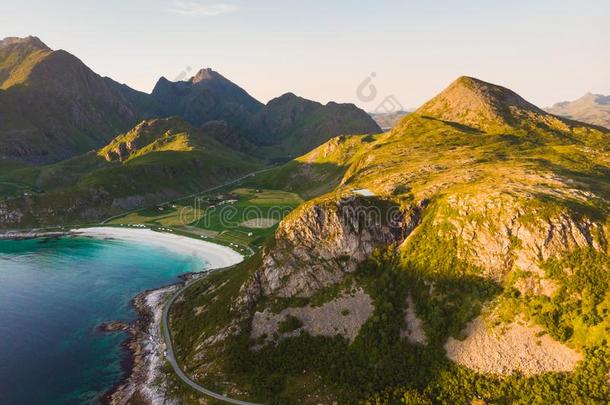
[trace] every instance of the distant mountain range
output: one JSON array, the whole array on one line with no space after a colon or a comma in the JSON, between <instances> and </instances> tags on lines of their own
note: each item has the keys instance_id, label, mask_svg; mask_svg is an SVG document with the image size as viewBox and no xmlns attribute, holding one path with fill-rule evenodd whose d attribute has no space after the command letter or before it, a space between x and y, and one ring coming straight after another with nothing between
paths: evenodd
<instances>
[{"instance_id":1,"label":"distant mountain range","mask_svg":"<svg viewBox=\"0 0 610 405\"><path fill-rule=\"evenodd\" d=\"M370 112L369 114L384 131L390 129L396 125L400 119L412 112L414 110L405 111L401 110L399 111L382 113L374 112Z\"/></svg>"},{"instance_id":2,"label":"distant mountain range","mask_svg":"<svg viewBox=\"0 0 610 405\"><path fill-rule=\"evenodd\" d=\"M143 93L95 73L74 56L63 50L53 51L36 37L3 39L0 44L0 227L92 221L129 209L149 205L185 194L195 192L259 169L266 164L289 160L310 150L339 134L378 133L382 130L365 112L350 104L329 103L324 105L288 93L264 105L249 95L246 91L211 69L202 69L190 80L175 82L160 78L151 94Z\"/></svg>"},{"instance_id":3,"label":"distant mountain range","mask_svg":"<svg viewBox=\"0 0 610 405\"><path fill-rule=\"evenodd\" d=\"M222 129L215 139L265 160L284 159L301 154L339 134L380 132L378 125L363 111L351 104L330 103L326 106L288 94L280 97L267 105L262 104L238 86L211 69L203 69L187 81L171 82L164 78L160 79L151 94L140 92L107 78L99 76L74 56L63 50L53 51L36 37L8 38L0 41L0 158L16 159L36 164L56 162L103 146L113 138L144 119L159 117L179 116L195 126L209 125L207 130ZM281 117L276 113L282 111Z\"/></svg>"},{"instance_id":4,"label":"distant mountain range","mask_svg":"<svg viewBox=\"0 0 610 405\"><path fill-rule=\"evenodd\" d=\"M606 96L597 94L588 93L579 99L572 101L566 101L554 104L553 106L546 109L550 113L572 119L610 128L610 96Z\"/></svg>"}]
</instances>

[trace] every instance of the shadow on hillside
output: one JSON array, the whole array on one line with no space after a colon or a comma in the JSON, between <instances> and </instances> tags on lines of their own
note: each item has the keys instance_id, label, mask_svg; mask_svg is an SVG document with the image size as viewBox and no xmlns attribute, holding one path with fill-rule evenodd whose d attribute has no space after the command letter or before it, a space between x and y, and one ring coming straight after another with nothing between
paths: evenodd
<instances>
[{"instance_id":1,"label":"shadow on hillside","mask_svg":"<svg viewBox=\"0 0 610 405\"><path fill-rule=\"evenodd\" d=\"M333 163L327 162L321 163L311 162L304 162L293 160L284 165L246 180L243 185L247 187L283 190L296 193L305 199L314 198L332 191L340 184L349 166L343 166Z\"/></svg>"},{"instance_id":2,"label":"shadow on hillside","mask_svg":"<svg viewBox=\"0 0 610 405\"><path fill-rule=\"evenodd\" d=\"M479 135L485 134L485 132L479 129L452 121L444 120L437 118L429 116L422 116L420 117L426 120L439 122L449 126L463 132Z\"/></svg>"},{"instance_id":3,"label":"shadow on hillside","mask_svg":"<svg viewBox=\"0 0 610 405\"><path fill-rule=\"evenodd\" d=\"M566 161L564 165L557 164L543 158L533 160L543 168L562 177L569 180L573 187L575 184L579 189L591 192L602 198L606 199L610 199L610 184L608 180L610 177L610 167L598 164L594 164L590 161L579 161L575 159L571 161ZM580 170L575 168L565 167L570 164L581 166L586 166L586 169Z\"/></svg>"}]
</instances>

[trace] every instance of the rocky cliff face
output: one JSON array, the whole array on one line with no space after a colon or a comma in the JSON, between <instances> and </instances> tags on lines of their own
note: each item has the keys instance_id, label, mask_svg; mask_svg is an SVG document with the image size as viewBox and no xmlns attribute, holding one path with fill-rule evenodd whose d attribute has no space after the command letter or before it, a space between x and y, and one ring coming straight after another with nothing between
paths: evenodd
<instances>
[{"instance_id":1,"label":"rocky cliff face","mask_svg":"<svg viewBox=\"0 0 610 405\"><path fill-rule=\"evenodd\" d=\"M252 282L244 288L246 302L254 302L259 295L286 297L306 297L323 287L339 282L345 274L356 270L358 264L368 257L374 249L399 244L412 232L419 222L425 202L420 205L402 208L392 202L373 198L351 197L351 198L310 203L302 207L283 221L276 232L274 245L265 252L261 267L256 273Z\"/></svg>"},{"instance_id":2,"label":"rocky cliff face","mask_svg":"<svg viewBox=\"0 0 610 405\"><path fill-rule=\"evenodd\" d=\"M523 292L550 295L553 291L552 283L546 279L540 264L580 248L591 248L606 253L608 248L608 230L603 222L577 213L567 208L557 207L551 212L532 198L526 199L495 193L484 197L464 195L453 195L446 200L452 214L446 217L438 215L432 222L432 228L426 231L436 233L447 240L457 240L457 253L459 258L483 270L483 275L501 283L509 271L518 270L523 271L529 275L518 282L517 287Z\"/></svg>"}]
</instances>

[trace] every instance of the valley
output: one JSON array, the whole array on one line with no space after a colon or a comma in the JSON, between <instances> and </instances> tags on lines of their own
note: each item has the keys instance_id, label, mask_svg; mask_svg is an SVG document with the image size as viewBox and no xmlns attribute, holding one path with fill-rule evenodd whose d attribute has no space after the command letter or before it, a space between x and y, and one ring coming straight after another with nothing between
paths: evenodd
<instances>
[{"instance_id":1,"label":"valley","mask_svg":"<svg viewBox=\"0 0 610 405\"><path fill-rule=\"evenodd\" d=\"M353 104L312 101L289 92L263 103L210 67L184 80L158 79L150 95L97 74L69 52L51 49L35 36L0 40L0 237L8 248L0 258L18 283L45 278L58 277L59 307L69 307L76 290L80 306L94 306L83 292L90 288L109 306L120 301L122 307L108 312L127 317L108 324L102 313L83 318L80 332L91 339L91 325L104 318L105 329L126 332L124 375L119 379L116 356L103 393L90 389L75 402L96 399L114 404L136 403L395 404L608 404L610 397L610 131L606 124L606 97L593 94L543 110L510 89L469 76L460 76L415 110L370 115ZM145 291L131 301L139 316L130 319L131 288L108 296L115 278L126 287L131 273ZM150 270L158 261L166 273L140 275L139 256ZM89 262L107 270L112 278L99 278L86 267ZM71 278L85 280L86 286L71 285ZM11 272L28 259L22 274ZM126 273L117 270L124 255Z\"/></svg>"}]
</instances>

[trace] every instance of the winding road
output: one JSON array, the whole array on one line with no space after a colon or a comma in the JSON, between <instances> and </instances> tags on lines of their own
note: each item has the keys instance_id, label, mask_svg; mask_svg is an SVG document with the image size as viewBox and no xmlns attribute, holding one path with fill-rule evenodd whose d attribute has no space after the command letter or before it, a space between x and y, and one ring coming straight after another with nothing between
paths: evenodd
<instances>
[{"instance_id":1,"label":"winding road","mask_svg":"<svg viewBox=\"0 0 610 405\"><path fill-rule=\"evenodd\" d=\"M197 192L186 196L178 197L168 201L155 204L154 206L157 206L171 203L177 201L197 196L217 190L227 186L235 184L250 177L254 177L258 174L266 172L272 170L277 166L267 167L267 168L252 172L246 174L240 177L219 185L203 190ZM124 216L128 214L145 210L152 207L143 207L132 210L125 211L121 213L108 218L102 221L101 224L106 224L113 220Z\"/></svg>"},{"instance_id":2,"label":"winding road","mask_svg":"<svg viewBox=\"0 0 610 405\"><path fill-rule=\"evenodd\" d=\"M212 391L198 384L194 381L183 371L175 357L170 329L169 328L169 314L171 307L177 298L188 288L198 280L194 280L193 282L188 282L173 295L166 304L163 309L161 327L166 346L166 357L178 377L185 383L197 391L208 396L228 403L244 405L262 405L255 403L233 399L218 393Z\"/></svg>"},{"instance_id":3,"label":"winding road","mask_svg":"<svg viewBox=\"0 0 610 405\"><path fill-rule=\"evenodd\" d=\"M163 309L161 324L162 335L166 345L166 357L176 374L182 381L195 390L212 398L229 403L241 405L262 405L260 404L233 399L205 388L194 381L182 370L175 356L169 323L169 313L172 305L179 296L197 280L188 282L182 287L168 300ZM270 167L258 171L252 172L223 184L166 202L167 203L174 201L192 197L217 190L227 186L232 185L261 173L274 169L276 167ZM124 212L118 215L108 218L101 223L106 224L114 219L121 217L129 213L143 210L147 208L141 208ZM254 252L248 247L252 255Z\"/></svg>"}]
</instances>

